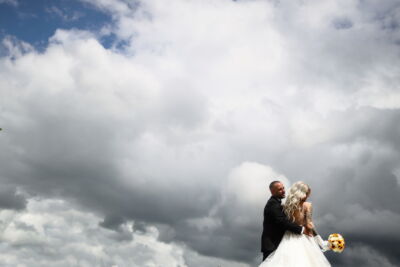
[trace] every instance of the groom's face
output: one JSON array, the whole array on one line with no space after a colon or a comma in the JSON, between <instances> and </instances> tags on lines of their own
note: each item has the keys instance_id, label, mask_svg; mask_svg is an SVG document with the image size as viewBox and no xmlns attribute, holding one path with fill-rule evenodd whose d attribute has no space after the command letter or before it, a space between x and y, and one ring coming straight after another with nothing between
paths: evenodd
<instances>
[{"instance_id":1,"label":"groom's face","mask_svg":"<svg viewBox=\"0 0 400 267\"><path fill-rule=\"evenodd\" d=\"M271 190L272 195L278 198L283 199L285 196L285 188L283 184L281 183L276 183L273 188L273 190Z\"/></svg>"}]
</instances>

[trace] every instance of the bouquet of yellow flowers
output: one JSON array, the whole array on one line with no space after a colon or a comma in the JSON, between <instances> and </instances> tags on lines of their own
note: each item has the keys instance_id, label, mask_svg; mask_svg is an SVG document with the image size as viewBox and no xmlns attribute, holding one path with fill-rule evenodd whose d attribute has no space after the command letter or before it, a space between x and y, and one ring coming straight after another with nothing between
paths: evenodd
<instances>
[{"instance_id":1,"label":"bouquet of yellow flowers","mask_svg":"<svg viewBox=\"0 0 400 267\"><path fill-rule=\"evenodd\" d=\"M345 247L345 241L342 235L341 235L337 233L332 233L334 234L330 234L328 240L328 245L329 249L335 252L339 253L343 252L343 251Z\"/></svg>"}]
</instances>

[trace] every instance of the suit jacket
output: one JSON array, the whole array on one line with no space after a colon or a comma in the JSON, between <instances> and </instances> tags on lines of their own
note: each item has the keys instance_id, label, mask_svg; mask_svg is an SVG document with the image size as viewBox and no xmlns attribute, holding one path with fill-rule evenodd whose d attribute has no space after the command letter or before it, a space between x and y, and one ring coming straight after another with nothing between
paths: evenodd
<instances>
[{"instance_id":1,"label":"suit jacket","mask_svg":"<svg viewBox=\"0 0 400 267\"><path fill-rule=\"evenodd\" d=\"M284 213L283 208L279 199L272 196L268 201L264 209L264 214L263 229L261 241L261 252L267 252L274 251L278 246L283 236L285 231L288 230L297 234L301 234L302 227L290 221Z\"/></svg>"}]
</instances>

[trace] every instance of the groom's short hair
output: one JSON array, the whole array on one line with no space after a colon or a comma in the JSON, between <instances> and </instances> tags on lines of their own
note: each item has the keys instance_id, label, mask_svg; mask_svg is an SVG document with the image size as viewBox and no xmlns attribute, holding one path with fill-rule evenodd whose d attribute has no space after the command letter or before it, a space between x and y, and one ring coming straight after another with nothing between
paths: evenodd
<instances>
[{"instance_id":1,"label":"groom's short hair","mask_svg":"<svg viewBox=\"0 0 400 267\"><path fill-rule=\"evenodd\" d=\"M275 185L275 184L280 183L282 182L276 180L276 181L271 182L269 186L270 191Z\"/></svg>"}]
</instances>

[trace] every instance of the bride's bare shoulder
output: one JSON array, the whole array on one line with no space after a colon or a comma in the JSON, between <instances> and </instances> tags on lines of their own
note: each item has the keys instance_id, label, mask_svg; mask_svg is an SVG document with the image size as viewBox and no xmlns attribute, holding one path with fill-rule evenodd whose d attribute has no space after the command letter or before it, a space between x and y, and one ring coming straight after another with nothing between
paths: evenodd
<instances>
[{"instance_id":1,"label":"bride's bare shoulder","mask_svg":"<svg viewBox=\"0 0 400 267\"><path fill-rule=\"evenodd\" d=\"M312 208L312 203L310 202L304 202L303 204L303 208L309 210Z\"/></svg>"}]
</instances>

